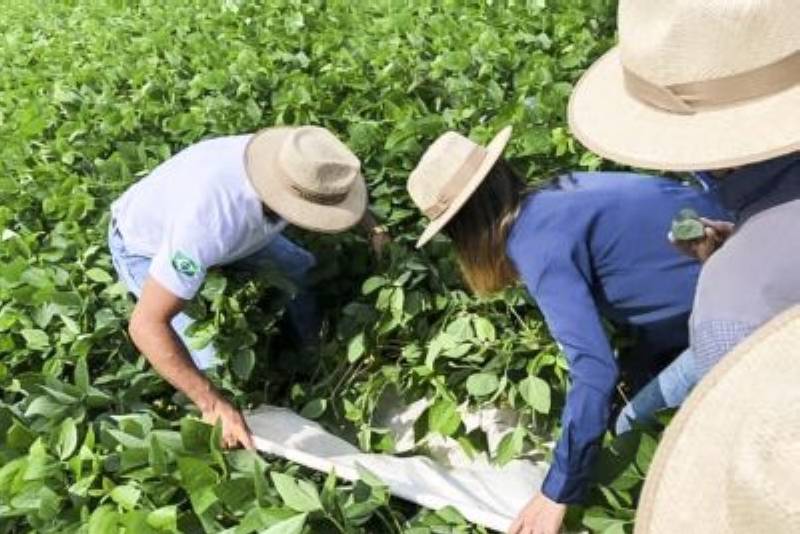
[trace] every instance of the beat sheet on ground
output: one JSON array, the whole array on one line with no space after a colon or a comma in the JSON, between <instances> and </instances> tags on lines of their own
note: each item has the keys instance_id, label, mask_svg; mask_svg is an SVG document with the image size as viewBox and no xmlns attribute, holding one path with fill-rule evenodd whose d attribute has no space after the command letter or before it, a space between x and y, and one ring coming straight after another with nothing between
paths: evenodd
<instances>
[{"instance_id":1,"label":"beat sheet on ground","mask_svg":"<svg viewBox=\"0 0 800 534\"><path fill-rule=\"evenodd\" d=\"M266 406L249 413L246 417L258 449L266 453L279 456L321 472L335 471L342 479L355 480L359 478L357 465L381 478L393 495L432 509L439 509L449 505L458 510L467 520L498 531L506 531L516 515L540 486L546 472L546 464L519 460L511 462L502 467L491 466L483 459L457 465L438 463L425 456L400 457L384 454L370 454L361 452L357 447L323 429L320 425L284 408Z\"/></svg>"}]
</instances>

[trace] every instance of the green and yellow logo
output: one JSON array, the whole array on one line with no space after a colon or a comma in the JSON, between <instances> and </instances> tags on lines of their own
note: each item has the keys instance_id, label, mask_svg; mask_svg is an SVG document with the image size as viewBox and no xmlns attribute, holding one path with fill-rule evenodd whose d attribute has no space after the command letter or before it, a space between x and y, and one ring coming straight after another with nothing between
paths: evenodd
<instances>
[{"instance_id":1,"label":"green and yellow logo","mask_svg":"<svg viewBox=\"0 0 800 534\"><path fill-rule=\"evenodd\" d=\"M193 278L199 273L200 269L199 263L182 252L178 251L173 256L171 260L171 264L176 271L181 274L188 277Z\"/></svg>"}]
</instances>

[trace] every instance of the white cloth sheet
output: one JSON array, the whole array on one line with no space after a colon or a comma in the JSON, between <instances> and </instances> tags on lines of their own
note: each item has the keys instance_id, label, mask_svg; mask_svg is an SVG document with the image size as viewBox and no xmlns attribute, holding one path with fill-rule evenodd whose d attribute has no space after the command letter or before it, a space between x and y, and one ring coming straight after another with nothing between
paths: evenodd
<instances>
[{"instance_id":1,"label":"white cloth sheet","mask_svg":"<svg viewBox=\"0 0 800 534\"><path fill-rule=\"evenodd\" d=\"M509 528L517 513L528 501L540 486L547 470L547 464L516 460L502 467L490 466L483 456L469 462L463 458L456 465L436 462L425 456L399 457L386 454L363 453L355 446L328 432L318 424L284 408L264 406L246 415L257 449L266 453L282 457L315 470L328 473L332 470L340 477L347 480L358 480L357 465L379 477L393 495L434 510L450 505L458 510L467 520L504 533Z\"/></svg>"}]
</instances>

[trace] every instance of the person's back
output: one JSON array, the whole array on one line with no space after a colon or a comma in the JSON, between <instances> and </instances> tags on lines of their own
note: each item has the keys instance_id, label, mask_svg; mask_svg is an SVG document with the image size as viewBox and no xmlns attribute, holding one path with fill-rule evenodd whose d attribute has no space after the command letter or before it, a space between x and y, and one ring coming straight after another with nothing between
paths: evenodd
<instances>
[{"instance_id":1,"label":"person's back","mask_svg":"<svg viewBox=\"0 0 800 534\"><path fill-rule=\"evenodd\" d=\"M707 217L725 218L714 193L665 178L627 173L588 172L565 175L558 180L557 184L534 193L524 204L509 243L513 256L519 256L521 247L528 248L543 272L547 256L558 253L573 254L576 247L587 246L588 278L598 308L606 318L621 323L641 325L679 317L685 320L690 312L699 266L697 262L678 253L667 239L672 219L680 209L690 208ZM525 237L522 232L534 234Z\"/></svg>"},{"instance_id":2,"label":"person's back","mask_svg":"<svg viewBox=\"0 0 800 534\"><path fill-rule=\"evenodd\" d=\"M252 135L242 135L216 138L200 142L181 151L154 169L148 176L131 186L112 206L112 214L129 250L147 257L155 257L166 249L181 247L187 249L180 251L201 263L203 269L217 264L230 262L245 256L259 248L284 227L286 223L268 224L263 215L262 202L247 178L244 162L245 148ZM194 243L205 243L204 250L195 250ZM179 251L168 250L169 258ZM178 288L173 287L179 295L185 294ZM175 238L176 233L182 235L180 239Z\"/></svg>"}]
</instances>

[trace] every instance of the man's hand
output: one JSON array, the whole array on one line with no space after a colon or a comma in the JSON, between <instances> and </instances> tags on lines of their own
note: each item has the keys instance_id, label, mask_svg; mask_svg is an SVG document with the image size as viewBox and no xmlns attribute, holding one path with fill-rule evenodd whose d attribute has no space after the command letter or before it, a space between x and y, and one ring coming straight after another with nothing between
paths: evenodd
<instances>
[{"instance_id":1,"label":"man's hand","mask_svg":"<svg viewBox=\"0 0 800 534\"><path fill-rule=\"evenodd\" d=\"M508 534L559 534L567 509L567 505L555 502L551 500L542 493L538 493L526 506L519 514L517 518L509 530Z\"/></svg>"},{"instance_id":2,"label":"man's hand","mask_svg":"<svg viewBox=\"0 0 800 534\"><path fill-rule=\"evenodd\" d=\"M370 233L370 243L373 254L378 259L382 258L384 250L392 240L390 235L385 227L379 226L372 229Z\"/></svg>"},{"instance_id":3,"label":"man's hand","mask_svg":"<svg viewBox=\"0 0 800 534\"><path fill-rule=\"evenodd\" d=\"M726 221L717 221L704 218L699 218L704 226L705 236L701 238L687 241L675 240L671 233L669 235L670 242L681 252L701 262L705 262L733 233L735 228L734 224Z\"/></svg>"},{"instance_id":4,"label":"man's hand","mask_svg":"<svg viewBox=\"0 0 800 534\"><path fill-rule=\"evenodd\" d=\"M360 223L361 226L366 233L368 237L373 254L378 260L382 257L384 249L391 241L391 237L386 227L379 224L371 212L367 209Z\"/></svg>"},{"instance_id":5,"label":"man's hand","mask_svg":"<svg viewBox=\"0 0 800 534\"><path fill-rule=\"evenodd\" d=\"M222 443L225 448L234 448L240 445L247 449L254 449L255 447L249 430L243 416L235 407L222 397L217 395L211 401L208 405L201 408L203 420L210 424L214 425L220 420L222 424Z\"/></svg>"}]
</instances>

